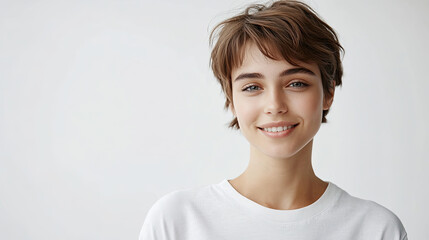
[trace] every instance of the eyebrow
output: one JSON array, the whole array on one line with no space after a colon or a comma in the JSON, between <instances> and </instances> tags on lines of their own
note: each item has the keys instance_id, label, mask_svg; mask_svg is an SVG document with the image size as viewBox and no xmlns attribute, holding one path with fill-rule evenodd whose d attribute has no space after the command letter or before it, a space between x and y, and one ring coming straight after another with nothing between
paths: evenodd
<instances>
[{"instance_id":1,"label":"eyebrow","mask_svg":"<svg viewBox=\"0 0 429 240\"><path fill-rule=\"evenodd\" d=\"M279 76L282 77L298 73L303 73L308 74L313 76L317 75L314 72L306 68L302 67L296 67L298 68L294 68L288 69L282 72ZM244 79L264 78L264 76L260 73L243 73L236 77L234 81L236 81Z\"/></svg>"}]
</instances>

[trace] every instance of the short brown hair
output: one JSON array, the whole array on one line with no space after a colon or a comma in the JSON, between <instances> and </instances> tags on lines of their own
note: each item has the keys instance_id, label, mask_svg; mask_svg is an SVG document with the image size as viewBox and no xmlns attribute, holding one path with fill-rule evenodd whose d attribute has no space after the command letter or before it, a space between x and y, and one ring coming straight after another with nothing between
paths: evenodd
<instances>
[{"instance_id":1,"label":"short brown hair","mask_svg":"<svg viewBox=\"0 0 429 240\"><path fill-rule=\"evenodd\" d=\"M304 3L298 1L283 0L275 2L268 6L257 4L250 5L245 11L238 15L223 21L214 27L210 35L210 44L216 43L212 50L210 62L213 73L219 82L226 97L225 110L232 104L232 90L231 71L240 66L242 62L246 44L252 42L256 44L261 52L269 58L278 60L282 58L293 65L297 65L296 61L316 63L320 69L324 94L328 97L332 96L334 87L342 84L342 63L340 57L340 52L344 52L333 29L321 19L313 9ZM236 116L230 123L228 127L240 129ZM326 122L326 116L330 110L323 110L322 123Z\"/></svg>"}]
</instances>

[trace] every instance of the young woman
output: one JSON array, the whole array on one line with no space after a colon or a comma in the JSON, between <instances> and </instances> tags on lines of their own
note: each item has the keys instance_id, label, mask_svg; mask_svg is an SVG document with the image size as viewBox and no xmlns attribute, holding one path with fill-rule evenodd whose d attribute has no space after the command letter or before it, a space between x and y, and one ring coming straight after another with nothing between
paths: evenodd
<instances>
[{"instance_id":1,"label":"young woman","mask_svg":"<svg viewBox=\"0 0 429 240\"><path fill-rule=\"evenodd\" d=\"M308 5L296 1L277 1L268 6L252 5L239 15L223 21L212 31L211 40L216 42L211 55L212 69L226 96L225 105L235 116L229 127L239 129L250 144L250 159L247 169L238 177L205 187L176 191L159 199L149 211L140 234L140 240L161 239L247 239L322 239L407 240L407 234L401 222L396 215L384 207L374 202L353 197L331 182L322 180L315 175L311 162L313 139L327 115L334 98L335 87L342 84L342 66L340 56L342 48L333 29L319 18Z\"/></svg>"}]
</instances>

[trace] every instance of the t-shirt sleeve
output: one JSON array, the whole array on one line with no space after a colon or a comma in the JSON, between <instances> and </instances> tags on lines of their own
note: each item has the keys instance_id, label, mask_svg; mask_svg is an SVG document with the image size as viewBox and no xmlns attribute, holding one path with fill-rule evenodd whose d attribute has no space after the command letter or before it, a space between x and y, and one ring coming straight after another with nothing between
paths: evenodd
<instances>
[{"instance_id":1,"label":"t-shirt sleeve","mask_svg":"<svg viewBox=\"0 0 429 240\"><path fill-rule=\"evenodd\" d=\"M378 203L373 203L379 206L381 206L376 210L378 211L374 211L380 223L382 223L383 228L383 235L382 240L390 240L394 239L401 240L408 240L407 235L407 233L401 221L395 213L388 209L383 206L377 204Z\"/></svg>"},{"instance_id":2,"label":"t-shirt sleeve","mask_svg":"<svg viewBox=\"0 0 429 240\"><path fill-rule=\"evenodd\" d=\"M146 218L146 219L140 232L139 239L140 240L151 240L160 239L160 238L156 236L155 231L151 222Z\"/></svg>"},{"instance_id":3,"label":"t-shirt sleeve","mask_svg":"<svg viewBox=\"0 0 429 240\"><path fill-rule=\"evenodd\" d=\"M139 239L140 240L156 240L154 239L160 240L165 239L167 238L162 237L162 229L157 229L155 228L159 226L155 223L159 222L158 216L155 215L157 215L156 204L151 207L147 214L140 232Z\"/></svg>"},{"instance_id":4,"label":"t-shirt sleeve","mask_svg":"<svg viewBox=\"0 0 429 240\"><path fill-rule=\"evenodd\" d=\"M162 199L160 199L150 208L147 214L140 232L139 240L164 240L168 239L168 231L163 212Z\"/></svg>"},{"instance_id":5,"label":"t-shirt sleeve","mask_svg":"<svg viewBox=\"0 0 429 240\"><path fill-rule=\"evenodd\" d=\"M408 240L407 233L404 226L401 221L398 217L398 216L391 212L393 220L392 219L392 224L391 228L394 229L393 232L398 232L398 235L401 237L398 239L403 240ZM391 239L390 237L389 239Z\"/></svg>"},{"instance_id":6,"label":"t-shirt sleeve","mask_svg":"<svg viewBox=\"0 0 429 240\"><path fill-rule=\"evenodd\" d=\"M181 206L179 194L173 192L162 197L157 201L154 204L149 210L144 221L141 231L140 230L139 240L167 240L175 239L178 234L176 225L177 219L180 219L181 215L179 211L177 206Z\"/></svg>"}]
</instances>

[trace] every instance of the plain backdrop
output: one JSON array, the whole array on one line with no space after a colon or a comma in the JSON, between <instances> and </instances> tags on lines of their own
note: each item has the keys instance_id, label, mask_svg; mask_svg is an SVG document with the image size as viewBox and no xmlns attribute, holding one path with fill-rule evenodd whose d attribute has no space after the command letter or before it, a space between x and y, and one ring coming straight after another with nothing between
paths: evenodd
<instances>
[{"instance_id":1,"label":"plain backdrop","mask_svg":"<svg viewBox=\"0 0 429 240\"><path fill-rule=\"evenodd\" d=\"M208 43L209 31L220 21L241 11L251 1L209 0L154 1L122 0L72 1L0 0L0 239L14 240L23 239L137 239L146 214L155 201L171 191L207 185L234 178L243 172L248 163L249 145L240 132L226 128L233 115L223 110L224 96L209 67L210 47ZM354 196L375 201L391 210L402 220L410 239L429 239L427 215L429 211L429 166L427 154L429 145L429 83L428 79L429 1L314 0L307 1L336 31L345 49L343 87L336 90L335 100L326 124L322 126L314 142L313 165L316 173L321 179L333 182Z\"/></svg>"}]
</instances>

